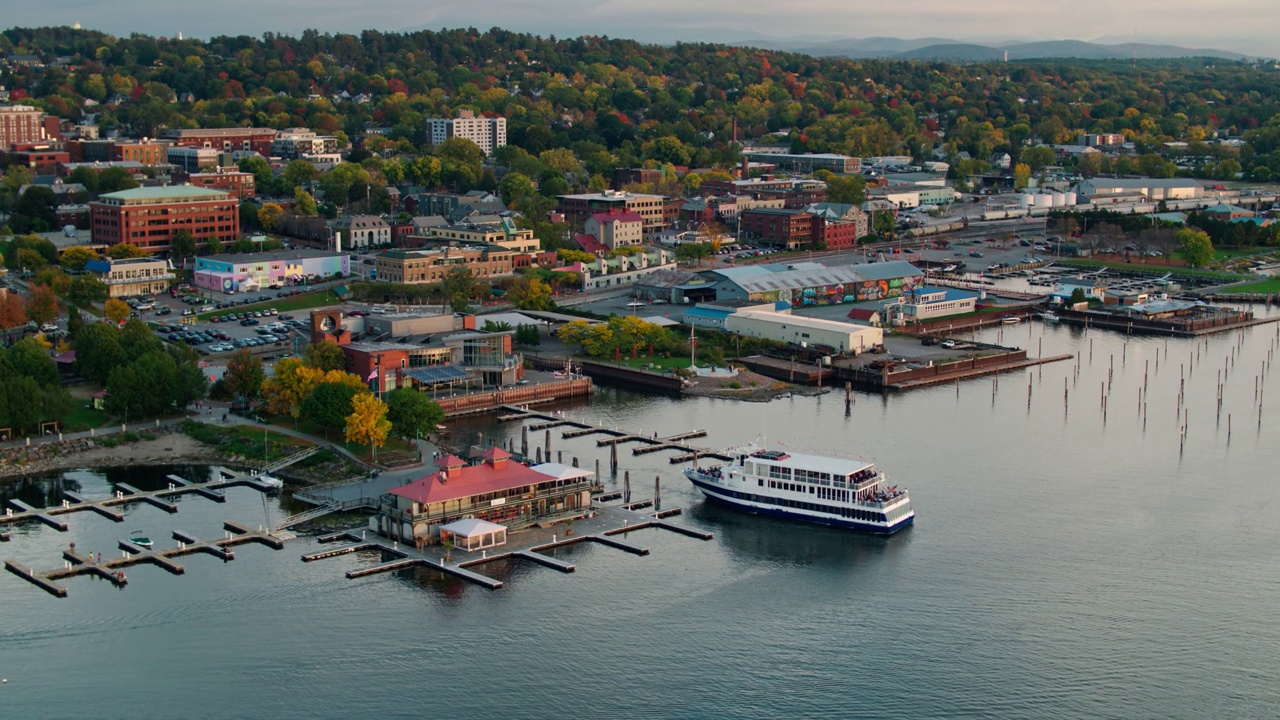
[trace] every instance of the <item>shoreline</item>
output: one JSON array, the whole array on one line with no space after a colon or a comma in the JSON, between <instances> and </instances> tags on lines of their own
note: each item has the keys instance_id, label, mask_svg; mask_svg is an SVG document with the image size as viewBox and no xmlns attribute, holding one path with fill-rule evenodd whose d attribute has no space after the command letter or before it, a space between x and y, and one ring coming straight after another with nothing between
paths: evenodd
<instances>
[{"instance_id":1,"label":"shoreline","mask_svg":"<svg viewBox=\"0 0 1280 720\"><path fill-rule=\"evenodd\" d=\"M32 459L16 460L7 459L0 466L0 485L24 477L48 472L141 465L195 463L224 463L228 461L215 449L170 427L150 432L156 437L107 447L91 439L70 440L21 448Z\"/></svg>"}]
</instances>

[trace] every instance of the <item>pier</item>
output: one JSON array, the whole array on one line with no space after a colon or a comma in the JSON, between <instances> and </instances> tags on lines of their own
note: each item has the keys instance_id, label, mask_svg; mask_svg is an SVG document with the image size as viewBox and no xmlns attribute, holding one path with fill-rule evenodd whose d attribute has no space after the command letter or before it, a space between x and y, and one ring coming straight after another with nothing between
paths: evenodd
<instances>
[{"instance_id":1,"label":"pier","mask_svg":"<svg viewBox=\"0 0 1280 720\"><path fill-rule=\"evenodd\" d=\"M234 559L233 546L248 543L259 543L276 550L282 549L284 544L281 539L267 532L253 529L228 520L224 524L225 536L215 540L204 540L176 529L171 537L179 543L176 548L157 550L142 547L129 540L122 539L117 544L123 555L98 561L90 554L77 553L73 546L63 551L64 567L51 570L37 571L13 560L5 560L6 569L58 598L68 597L67 588L56 581L82 575L95 576L109 581L119 587L124 587L128 581L123 569L141 563L154 564L175 575L185 574L185 568L170 558L197 553L209 554L226 562Z\"/></svg>"},{"instance_id":2,"label":"pier","mask_svg":"<svg viewBox=\"0 0 1280 720\"><path fill-rule=\"evenodd\" d=\"M597 434L610 436L596 441L597 447L610 447L615 456L617 446L631 441L642 445L632 449L633 457L665 450L679 452L683 458L700 457L710 457L728 460L733 458L716 450L688 445L686 440L704 437L708 434L706 430L694 430L663 437L642 435L623 430L596 426L582 421L570 419L517 406L503 406L497 420L504 422L534 420L541 421L528 426L532 430L548 430L555 427L570 427L574 429L562 431L561 439L572 439Z\"/></svg>"},{"instance_id":3,"label":"pier","mask_svg":"<svg viewBox=\"0 0 1280 720\"><path fill-rule=\"evenodd\" d=\"M185 494L194 494L216 502L225 502L226 496L222 491L231 487L244 486L269 494L279 489L258 480L255 476L234 474L224 472L218 479L203 483L194 483L175 475L167 476L170 483L167 489L143 491L125 482L114 483L115 491L113 497L99 500L89 500L74 492L63 491L63 504L44 508L35 508L17 499L11 499L4 515L0 515L0 525L11 525L22 521L35 520L62 532L68 531L68 524L56 517L86 511L96 513L117 523L124 522L124 514L111 508L142 502L152 505L171 514L178 512L178 506L167 499ZM9 533L0 534L0 541L9 541Z\"/></svg>"},{"instance_id":4,"label":"pier","mask_svg":"<svg viewBox=\"0 0 1280 720\"><path fill-rule=\"evenodd\" d=\"M469 569L500 560L521 560L535 563L567 574L576 571L576 565L548 554L559 548L580 543L591 542L639 556L649 555L650 548L623 540L618 536L644 529L661 529L704 541L712 539L714 534L668 522L664 518L682 513L678 507L654 514L643 514L635 510L653 505L653 501L645 501L626 506L597 507L594 512L573 519L573 527L560 523L545 527L536 527L508 534L507 544L482 551L480 556L457 549L447 552L439 545L427 546L421 550L389 540L365 530L340 532L316 538L322 543L346 540L349 544L300 556L303 562L311 562L353 553L376 551L392 559L346 572L348 580L417 567L438 571L491 590L502 588L503 582Z\"/></svg>"}]
</instances>

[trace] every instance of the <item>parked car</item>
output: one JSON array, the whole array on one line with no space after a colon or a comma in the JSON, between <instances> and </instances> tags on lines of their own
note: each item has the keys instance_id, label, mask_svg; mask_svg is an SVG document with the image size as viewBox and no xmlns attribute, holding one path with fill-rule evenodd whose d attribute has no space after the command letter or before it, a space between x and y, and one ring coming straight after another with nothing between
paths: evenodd
<instances>
[{"instance_id":1,"label":"parked car","mask_svg":"<svg viewBox=\"0 0 1280 720\"><path fill-rule=\"evenodd\" d=\"M955 341L950 339L943 341L940 345L944 348L950 349L955 347L956 345Z\"/></svg>"},{"instance_id":2,"label":"parked car","mask_svg":"<svg viewBox=\"0 0 1280 720\"><path fill-rule=\"evenodd\" d=\"M982 258L984 254L976 250L969 252L969 257Z\"/></svg>"}]
</instances>

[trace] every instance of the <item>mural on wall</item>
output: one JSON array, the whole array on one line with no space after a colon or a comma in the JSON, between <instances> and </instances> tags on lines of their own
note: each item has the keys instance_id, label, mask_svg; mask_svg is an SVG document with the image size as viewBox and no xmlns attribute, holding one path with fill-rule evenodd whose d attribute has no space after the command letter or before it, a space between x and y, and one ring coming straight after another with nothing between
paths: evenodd
<instances>
[{"instance_id":1,"label":"mural on wall","mask_svg":"<svg viewBox=\"0 0 1280 720\"><path fill-rule=\"evenodd\" d=\"M826 306L852 302L871 301L896 297L910 291L916 284L916 277L874 281L865 281L858 283L836 284L811 287L795 290L781 290L750 293L749 300L756 302L772 302L783 301L795 306Z\"/></svg>"}]
</instances>

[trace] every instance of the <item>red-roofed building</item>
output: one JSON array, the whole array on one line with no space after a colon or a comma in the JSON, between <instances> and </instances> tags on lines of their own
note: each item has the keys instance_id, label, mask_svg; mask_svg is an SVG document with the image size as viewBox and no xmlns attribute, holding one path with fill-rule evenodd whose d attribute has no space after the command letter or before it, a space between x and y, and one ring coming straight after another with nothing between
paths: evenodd
<instances>
[{"instance_id":1,"label":"red-roofed building","mask_svg":"<svg viewBox=\"0 0 1280 720\"><path fill-rule=\"evenodd\" d=\"M585 233L593 236L609 249L614 249L625 246L634 246L642 244L644 231L644 217L633 211L612 212L596 213L586 220L584 224Z\"/></svg>"},{"instance_id":2,"label":"red-roofed building","mask_svg":"<svg viewBox=\"0 0 1280 720\"><path fill-rule=\"evenodd\" d=\"M596 254L600 254L607 253L609 248L602 243L593 235L582 233L574 233L573 240L578 247L584 251Z\"/></svg>"},{"instance_id":3,"label":"red-roofed building","mask_svg":"<svg viewBox=\"0 0 1280 720\"><path fill-rule=\"evenodd\" d=\"M854 307L847 315L848 319L863 322L873 326L880 326L883 318L880 310L875 308L858 308Z\"/></svg>"},{"instance_id":4,"label":"red-roofed building","mask_svg":"<svg viewBox=\"0 0 1280 720\"><path fill-rule=\"evenodd\" d=\"M398 541L433 543L439 541L439 527L463 518L475 518L501 524L511 529L526 527L539 519L588 509L594 480L591 473L544 473L514 460L510 454L498 448L491 448L480 454L478 464L470 465L453 454L436 460L438 471L406 485L392 489L382 500L376 531Z\"/></svg>"}]
</instances>

